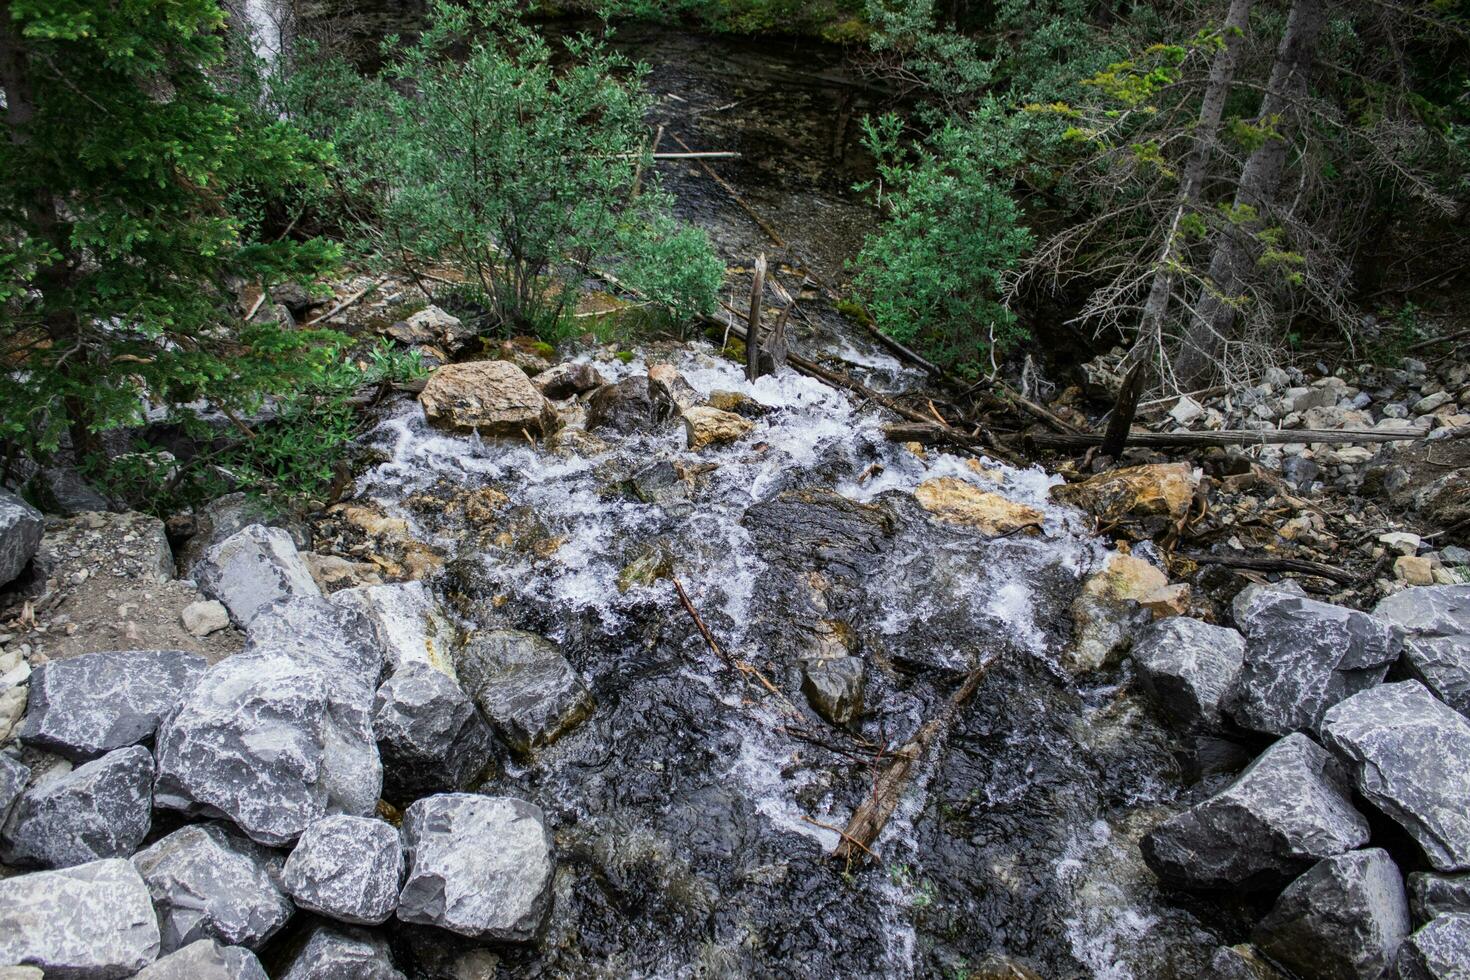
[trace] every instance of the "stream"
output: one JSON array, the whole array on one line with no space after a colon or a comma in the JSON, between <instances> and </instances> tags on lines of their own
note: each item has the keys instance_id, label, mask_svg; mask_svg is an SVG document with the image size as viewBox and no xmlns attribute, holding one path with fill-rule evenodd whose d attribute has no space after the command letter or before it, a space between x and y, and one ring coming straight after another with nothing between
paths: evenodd
<instances>
[{"instance_id":1,"label":"stream","mask_svg":"<svg viewBox=\"0 0 1470 980\"><path fill-rule=\"evenodd\" d=\"M549 928L537 947L495 949L501 977L1046 977L1159 978L1203 976L1219 943L1218 910L1160 891L1136 844L1157 820L1203 791L1185 786L1170 737L1132 689L1125 667L1077 681L1061 665L1079 584L1108 554L1080 514L1049 502L1052 475L888 443L880 410L792 371L751 384L708 344L647 345L630 363L589 348L577 354L613 382L668 360L699 393L734 392L753 400L754 432L732 445L690 452L681 426L542 447L431 430L412 398L390 404L368 442L382 460L357 480L354 496L408 522L414 535L450 556L434 587L466 632L512 626L557 641L597 699L591 718L525 764L508 759L484 791L522 797L544 808L559 856ZM652 65L655 119L694 148L742 153L714 166L791 245L782 250L692 162L659 163L682 216L705 227L728 264L745 268L763 250L777 260L777 279L804 298L792 348L806 356L834 358L889 391L918 385L920 379L825 304L791 267L799 263L838 285L874 214L851 188L872 166L857 143L857 120L883 103L842 65L841 53L804 42L714 39L647 27L620 30L617 46ZM996 663L908 788L868 863L850 866L829 857L850 814L872 791L878 763L853 746L899 746L940 710L968 669L991 657ZM993 539L935 519L914 500L913 489L939 476L971 483L1043 511L1044 532ZM801 694L801 659L835 653L864 663L864 710L847 733L816 717ZM462 947L445 932L396 931L399 966L412 976L449 977ZM667 576L676 577L722 647L768 674L788 699L776 698L710 651ZM493 490L507 501L493 521L467 520L464 499ZM576 430L584 410L570 402L562 416ZM732 304L744 306L740 276L729 287ZM628 570L658 566L661 574L643 579Z\"/></svg>"}]
</instances>

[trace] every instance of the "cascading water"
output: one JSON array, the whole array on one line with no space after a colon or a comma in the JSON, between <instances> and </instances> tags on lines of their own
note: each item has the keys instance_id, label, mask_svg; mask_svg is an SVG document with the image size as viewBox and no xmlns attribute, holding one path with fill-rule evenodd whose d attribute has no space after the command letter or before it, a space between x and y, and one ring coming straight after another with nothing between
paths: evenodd
<instances>
[{"instance_id":1,"label":"cascading water","mask_svg":"<svg viewBox=\"0 0 1470 980\"><path fill-rule=\"evenodd\" d=\"M440 591L467 630L515 626L555 639L586 678L599 703L590 721L485 787L531 799L545 809L561 854L552 922L544 948L505 955L509 975L912 977L1025 966L1047 976L1192 976L1217 941L1158 895L1134 842L1175 782L1165 736L1118 685L1080 689L1057 665L1078 580L1104 553L1076 515L1049 503L1047 474L910 451L883 439L881 414L818 382L789 372L751 384L710 348L678 348L669 355L698 392L739 392L760 405L755 431L733 445L689 452L679 425L623 437L603 431L555 449L432 431L413 401L391 409L372 439L386 459L358 481L357 497L375 502L449 556ZM724 648L765 671L800 706L798 658L835 627L867 665L866 708L854 739L805 710L801 731L824 733L825 746L795 735L780 702L711 653L665 577L629 580L626 569L656 553L672 556L671 568ZM968 666L993 655L999 661L910 789L877 846L877 866L849 869L826 858L851 812L873 788L874 768L852 745L900 744L938 710ZM914 502L913 488L940 475L998 491L1045 513L1044 533L993 540L933 518ZM500 509L471 519L453 501L489 490ZM610 380L646 371L646 362L595 362ZM413 952L427 976L435 953ZM581 409L567 403L563 415L578 426Z\"/></svg>"}]
</instances>

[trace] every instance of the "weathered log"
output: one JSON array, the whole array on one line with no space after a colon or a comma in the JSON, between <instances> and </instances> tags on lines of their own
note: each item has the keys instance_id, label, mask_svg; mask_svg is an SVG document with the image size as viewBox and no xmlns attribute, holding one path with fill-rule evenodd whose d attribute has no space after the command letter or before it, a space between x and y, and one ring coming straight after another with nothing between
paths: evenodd
<instances>
[{"instance_id":1,"label":"weathered log","mask_svg":"<svg viewBox=\"0 0 1470 980\"><path fill-rule=\"evenodd\" d=\"M1181 556L1198 564L1209 564L1238 569L1267 572L1291 572L1325 578L1346 585L1352 585L1360 582L1362 578L1343 569L1323 563L1304 559L1202 554L1185 554Z\"/></svg>"},{"instance_id":2,"label":"weathered log","mask_svg":"<svg viewBox=\"0 0 1470 980\"><path fill-rule=\"evenodd\" d=\"M1427 433L1424 429L1370 430L1351 429L1333 430L1219 430L1211 432L1158 433L1136 430L1130 433L1127 440L1129 445L1160 448L1177 447L1206 447L1276 445L1296 443L1347 444L1394 442L1420 439ZM1086 433L1077 435L1030 434L1025 438L1038 447L1046 449L1075 450L1101 445L1104 436Z\"/></svg>"},{"instance_id":3,"label":"weathered log","mask_svg":"<svg viewBox=\"0 0 1470 980\"><path fill-rule=\"evenodd\" d=\"M1100 445L1102 454L1116 458L1121 454L1132 432L1132 426L1143 389L1148 369L1147 361L1141 359L1128 371L1115 403L1112 414Z\"/></svg>"}]
</instances>

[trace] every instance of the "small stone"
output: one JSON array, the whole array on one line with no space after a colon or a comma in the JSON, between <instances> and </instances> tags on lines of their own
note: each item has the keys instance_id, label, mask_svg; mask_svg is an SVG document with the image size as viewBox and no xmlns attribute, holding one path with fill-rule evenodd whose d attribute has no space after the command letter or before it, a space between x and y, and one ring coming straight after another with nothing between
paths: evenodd
<instances>
[{"instance_id":1,"label":"small stone","mask_svg":"<svg viewBox=\"0 0 1470 980\"><path fill-rule=\"evenodd\" d=\"M1151 613L1155 619L1182 616L1188 612L1192 599L1192 588L1186 583L1174 583L1154 590L1138 600L1140 605Z\"/></svg>"},{"instance_id":2,"label":"small stone","mask_svg":"<svg viewBox=\"0 0 1470 980\"><path fill-rule=\"evenodd\" d=\"M162 838L133 857L133 864L144 880L157 910L163 952L171 952L203 939L257 949L292 917L293 907L276 883L280 870L280 857L221 823L188 825Z\"/></svg>"},{"instance_id":3,"label":"small stone","mask_svg":"<svg viewBox=\"0 0 1470 980\"><path fill-rule=\"evenodd\" d=\"M44 531L44 519L40 512L15 495L0 490L0 587L16 579L30 562L38 550Z\"/></svg>"},{"instance_id":4,"label":"small stone","mask_svg":"<svg viewBox=\"0 0 1470 980\"><path fill-rule=\"evenodd\" d=\"M1411 935L1401 946L1396 966L1398 980L1470 980L1470 915L1462 914L1441 915Z\"/></svg>"},{"instance_id":5,"label":"small stone","mask_svg":"<svg viewBox=\"0 0 1470 980\"><path fill-rule=\"evenodd\" d=\"M1454 396L1448 392L1441 391L1424 397L1413 404L1412 413L1417 416L1427 415L1439 408L1454 401Z\"/></svg>"},{"instance_id":6,"label":"small stone","mask_svg":"<svg viewBox=\"0 0 1470 980\"><path fill-rule=\"evenodd\" d=\"M1178 425L1187 427L1204 415L1205 410L1199 403L1189 396L1183 396L1169 409L1169 415Z\"/></svg>"},{"instance_id":7,"label":"small stone","mask_svg":"<svg viewBox=\"0 0 1470 980\"><path fill-rule=\"evenodd\" d=\"M865 664L859 656L844 656L832 658L810 658L802 661L802 690L811 705L820 715L833 724L841 726L850 725L862 712L865 677Z\"/></svg>"},{"instance_id":8,"label":"small stone","mask_svg":"<svg viewBox=\"0 0 1470 980\"><path fill-rule=\"evenodd\" d=\"M1325 858L1288 886L1252 934L1253 942L1264 952L1306 980L1337 980L1344 977L1386 977L1392 969L1399 947L1412 928L1401 874L1388 853L1375 848Z\"/></svg>"},{"instance_id":9,"label":"small stone","mask_svg":"<svg viewBox=\"0 0 1470 980\"><path fill-rule=\"evenodd\" d=\"M521 369L507 360L448 364L436 370L418 397L428 421L435 426L461 431L475 431L486 437L523 437L523 432L535 437L551 434L559 425L556 411Z\"/></svg>"},{"instance_id":10,"label":"small stone","mask_svg":"<svg viewBox=\"0 0 1470 980\"><path fill-rule=\"evenodd\" d=\"M581 723L593 712L594 700L582 680L556 644L534 634L515 630L493 630L475 635L461 654L457 670L468 692L508 744L522 756L551 743Z\"/></svg>"},{"instance_id":11,"label":"small stone","mask_svg":"<svg viewBox=\"0 0 1470 980\"><path fill-rule=\"evenodd\" d=\"M253 952L242 947L222 945L212 940L201 939L159 959L137 974L133 980L270 980Z\"/></svg>"},{"instance_id":12,"label":"small stone","mask_svg":"<svg viewBox=\"0 0 1470 980\"><path fill-rule=\"evenodd\" d=\"M999 494L987 491L956 477L940 477L921 482L914 492L914 497L924 509L943 521L973 529L988 537L1012 534L1022 530L1039 531L1044 525L1044 514L1035 508L1012 501Z\"/></svg>"},{"instance_id":13,"label":"small stone","mask_svg":"<svg viewBox=\"0 0 1470 980\"><path fill-rule=\"evenodd\" d=\"M181 621L187 631L192 635L201 638L229 627L230 623L228 611L223 604L215 600L200 600L187 605L181 612Z\"/></svg>"},{"instance_id":14,"label":"small stone","mask_svg":"<svg viewBox=\"0 0 1470 980\"><path fill-rule=\"evenodd\" d=\"M648 366L647 371L651 395L654 399L656 412L660 415L670 417L683 414L700 403L701 396L678 372L671 363L653 363Z\"/></svg>"},{"instance_id":15,"label":"small stone","mask_svg":"<svg viewBox=\"0 0 1470 980\"><path fill-rule=\"evenodd\" d=\"M1395 560L1393 568L1395 577L1411 586L1429 586L1435 584L1433 565L1428 558L1402 555Z\"/></svg>"},{"instance_id":16,"label":"small stone","mask_svg":"<svg viewBox=\"0 0 1470 980\"><path fill-rule=\"evenodd\" d=\"M1245 640L1236 630L1205 624L1198 620L1179 617L1162 620L1146 627L1135 643L1131 655L1143 688L1171 721L1183 729L1218 730L1225 724L1222 705L1243 664Z\"/></svg>"},{"instance_id":17,"label":"small stone","mask_svg":"<svg viewBox=\"0 0 1470 980\"><path fill-rule=\"evenodd\" d=\"M280 599L299 596L312 597L321 594L289 534L280 529L254 523L209 549L194 567L194 576L202 592L226 606L234 623L243 629L248 627L262 609Z\"/></svg>"},{"instance_id":18,"label":"small stone","mask_svg":"<svg viewBox=\"0 0 1470 980\"><path fill-rule=\"evenodd\" d=\"M1411 909L1416 920L1423 923L1445 914L1470 914L1470 874L1448 874L1433 872L1414 872L1409 875L1407 882Z\"/></svg>"},{"instance_id":19,"label":"small stone","mask_svg":"<svg viewBox=\"0 0 1470 980\"><path fill-rule=\"evenodd\" d=\"M130 976L156 958L159 951L159 929L147 889L134 868L124 859L108 859L64 869L14 876L0 882L0 963L39 965L48 977L108 980Z\"/></svg>"},{"instance_id":20,"label":"small stone","mask_svg":"<svg viewBox=\"0 0 1470 980\"><path fill-rule=\"evenodd\" d=\"M437 926L471 938L508 942L529 942L539 932L549 910L555 865L551 839L540 808L516 798L449 794L424 798L411 805L404 815L403 831L408 853L408 871L397 914L400 921Z\"/></svg>"},{"instance_id":21,"label":"small stone","mask_svg":"<svg viewBox=\"0 0 1470 980\"><path fill-rule=\"evenodd\" d=\"M386 921L396 909L404 865L398 830L378 819L340 815L320 819L305 830L286 862L282 877L284 887L299 907L351 924L376 925Z\"/></svg>"},{"instance_id":22,"label":"small stone","mask_svg":"<svg viewBox=\"0 0 1470 980\"><path fill-rule=\"evenodd\" d=\"M474 704L455 681L425 663L409 663L395 673L377 690L373 710L373 727L384 769L384 794L392 801L405 803L427 794L471 789L480 777L494 766L493 734Z\"/></svg>"},{"instance_id":23,"label":"small stone","mask_svg":"<svg viewBox=\"0 0 1470 980\"><path fill-rule=\"evenodd\" d=\"M1358 791L1408 832L1420 844L1434 869L1441 871L1470 871L1470 725L1470 721L1433 697L1422 684L1414 680L1382 685L1357 694L1328 710L1321 726L1325 742L1353 767Z\"/></svg>"},{"instance_id":24,"label":"small stone","mask_svg":"<svg viewBox=\"0 0 1470 980\"><path fill-rule=\"evenodd\" d=\"M748 434L753 428L753 423L737 415L708 406L693 406L683 413L688 449L698 450L711 445L718 445L736 441Z\"/></svg>"},{"instance_id":25,"label":"small stone","mask_svg":"<svg viewBox=\"0 0 1470 980\"><path fill-rule=\"evenodd\" d=\"M1401 555L1410 556L1416 555L1422 543L1422 538L1418 535L1406 532L1390 532L1379 535L1377 540L1393 551Z\"/></svg>"},{"instance_id":26,"label":"small stone","mask_svg":"<svg viewBox=\"0 0 1470 980\"><path fill-rule=\"evenodd\" d=\"M364 930L323 924L313 927L305 943L291 960L280 980L405 980L404 975L393 966L388 939Z\"/></svg>"},{"instance_id":27,"label":"small stone","mask_svg":"<svg viewBox=\"0 0 1470 980\"><path fill-rule=\"evenodd\" d=\"M93 861L131 855L147 835L151 825L151 794L154 769L152 755L140 745L115 751L68 772L46 775L22 794L3 830L5 862L54 868L75 866Z\"/></svg>"}]
</instances>

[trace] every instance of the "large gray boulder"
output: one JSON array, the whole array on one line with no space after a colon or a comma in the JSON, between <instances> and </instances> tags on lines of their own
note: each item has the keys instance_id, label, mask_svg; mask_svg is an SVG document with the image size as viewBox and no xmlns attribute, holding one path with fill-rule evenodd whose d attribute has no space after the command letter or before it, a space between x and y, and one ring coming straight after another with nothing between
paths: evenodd
<instances>
[{"instance_id":1,"label":"large gray boulder","mask_svg":"<svg viewBox=\"0 0 1470 980\"><path fill-rule=\"evenodd\" d=\"M5 862L54 868L74 866L106 858L127 857L137 849L151 828L151 791L154 774L153 758L145 747L135 746L113 752L76 768L41 780L24 792L16 804L3 832Z\"/></svg>"},{"instance_id":2,"label":"large gray boulder","mask_svg":"<svg viewBox=\"0 0 1470 980\"><path fill-rule=\"evenodd\" d=\"M186 576L192 577L194 567L208 550L246 527L256 524L281 528L289 534L299 551L309 551L312 545L311 534L306 526L272 510L266 502L242 492L235 492L223 496L195 508L193 515L193 533L181 548L178 557L178 566Z\"/></svg>"},{"instance_id":3,"label":"large gray boulder","mask_svg":"<svg viewBox=\"0 0 1470 980\"><path fill-rule=\"evenodd\" d=\"M415 581L388 585L366 586L345 589L333 594L332 602L363 612L373 624L389 670L394 673L411 663L424 663L454 678L456 639L454 628L423 582Z\"/></svg>"},{"instance_id":4,"label":"large gray boulder","mask_svg":"<svg viewBox=\"0 0 1470 980\"><path fill-rule=\"evenodd\" d=\"M161 725L157 741L158 778L154 796L159 805L195 814L227 816L256 840L273 847L291 843L311 822L333 813L372 815L381 790L382 770L371 726L372 691L381 668L381 652L369 621L360 612L308 596L279 602L260 612L248 635L246 651L210 667L178 710Z\"/></svg>"},{"instance_id":5,"label":"large gray boulder","mask_svg":"<svg viewBox=\"0 0 1470 980\"><path fill-rule=\"evenodd\" d=\"M534 436L550 435L559 425L556 410L521 369L508 361L473 361L446 365L434 371L419 396L427 421L437 427L467 432L475 431L485 436L518 438L524 432Z\"/></svg>"},{"instance_id":6,"label":"large gray boulder","mask_svg":"<svg viewBox=\"0 0 1470 980\"><path fill-rule=\"evenodd\" d=\"M411 804L404 816L403 831L408 853L408 875L401 893L397 915L402 921L437 926L471 938L521 943L534 938L549 911L555 863L551 839L540 807L515 798L457 794L431 796Z\"/></svg>"},{"instance_id":7,"label":"large gray boulder","mask_svg":"<svg viewBox=\"0 0 1470 980\"><path fill-rule=\"evenodd\" d=\"M1417 922L1423 923L1444 914L1470 914L1470 874L1447 874L1432 872L1415 872L1408 875L1407 884L1411 910Z\"/></svg>"},{"instance_id":8,"label":"large gray boulder","mask_svg":"<svg viewBox=\"0 0 1470 980\"><path fill-rule=\"evenodd\" d=\"M1173 723L1186 730L1217 730L1224 725L1222 706L1243 665L1246 641L1236 630L1212 625L1187 617L1170 617L1145 627L1135 641L1131 654L1141 686L1160 709Z\"/></svg>"},{"instance_id":9,"label":"large gray boulder","mask_svg":"<svg viewBox=\"0 0 1470 980\"><path fill-rule=\"evenodd\" d=\"M204 657L178 650L143 650L118 652L100 652L44 663L31 673L28 712L19 736L25 743L78 760L91 759L116 749L151 740L163 716L175 708L207 669Z\"/></svg>"},{"instance_id":10,"label":"large gray boulder","mask_svg":"<svg viewBox=\"0 0 1470 980\"><path fill-rule=\"evenodd\" d=\"M206 595L223 603L229 611L232 621L242 629L249 627L258 613L275 601L294 596L320 596L320 590L301 557L291 536L283 530L254 523L208 549L194 566L193 575L200 590Z\"/></svg>"},{"instance_id":11,"label":"large gray boulder","mask_svg":"<svg viewBox=\"0 0 1470 980\"><path fill-rule=\"evenodd\" d=\"M322 818L305 830L285 864L282 877L284 887L298 906L347 923L377 926L393 916L405 864L398 830L378 819L340 815Z\"/></svg>"},{"instance_id":12,"label":"large gray boulder","mask_svg":"<svg viewBox=\"0 0 1470 980\"><path fill-rule=\"evenodd\" d=\"M1400 652L1400 640L1393 625L1364 613L1275 591L1264 593L1249 603L1243 627L1247 643L1242 669L1231 697L1233 717L1248 729L1280 735L1303 730L1315 730L1327 709L1343 699L1379 684Z\"/></svg>"},{"instance_id":13,"label":"large gray boulder","mask_svg":"<svg viewBox=\"0 0 1470 980\"><path fill-rule=\"evenodd\" d=\"M0 491L0 586L6 585L19 576L34 556L39 547L44 530L44 519L40 512L15 495L4 491Z\"/></svg>"},{"instance_id":14,"label":"large gray boulder","mask_svg":"<svg viewBox=\"0 0 1470 980\"><path fill-rule=\"evenodd\" d=\"M160 941L158 922L145 884L128 860L108 859L64 869L21 875L0 881L0 963L41 966L47 977L107 980L131 976L158 957Z\"/></svg>"},{"instance_id":15,"label":"large gray boulder","mask_svg":"<svg viewBox=\"0 0 1470 980\"><path fill-rule=\"evenodd\" d=\"M1222 791L1199 804L1162 822L1141 840L1145 861L1164 882L1185 888L1254 890L1282 884L1319 860L1362 846L1370 838L1367 820L1349 803L1347 775L1329 753L1303 734L1293 734L1273 744Z\"/></svg>"},{"instance_id":16,"label":"large gray boulder","mask_svg":"<svg viewBox=\"0 0 1470 980\"><path fill-rule=\"evenodd\" d=\"M306 941L280 976L280 980L405 980L404 975L393 966L389 944L385 938L364 930L333 926L323 924L313 928Z\"/></svg>"},{"instance_id":17,"label":"large gray boulder","mask_svg":"<svg viewBox=\"0 0 1470 980\"><path fill-rule=\"evenodd\" d=\"M253 951L237 946L224 946L212 940L201 939L158 959L136 975L135 980L270 980Z\"/></svg>"},{"instance_id":18,"label":"large gray boulder","mask_svg":"<svg viewBox=\"0 0 1470 980\"><path fill-rule=\"evenodd\" d=\"M494 630L476 634L461 652L457 671L465 688L510 747L523 756L552 742L584 721L594 709L594 700L579 675L556 644L538 635L518 630Z\"/></svg>"},{"instance_id":19,"label":"large gray boulder","mask_svg":"<svg viewBox=\"0 0 1470 980\"><path fill-rule=\"evenodd\" d=\"M1328 711L1321 728L1325 742L1351 765L1358 792L1404 828L1420 844L1434 869L1442 871L1470 871L1470 721L1432 696L1422 684L1413 680L1380 686L1352 697Z\"/></svg>"},{"instance_id":20,"label":"large gray boulder","mask_svg":"<svg viewBox=\"0 0 1470 980\"><path fill-rule=\"evenodd\" d=\"M1374 610L1374 615L1402 628L1407 635L1402 653L1410 674L1419 680L1437 697L1462 714L1470 715L1470 585L1454 585L1410 588L1382 600Z\"/></svg>"},{"instance_id":21,"label":"large gray boulder","mask_svg":"<svg viewBox=\"0 0 1470 980\"><path fill-rule=\"evenodd\" d=\"M1390 974L1400 944L1409 935L1411 924L1402 876L1388 853L1374 847L1321 860L1284 890L1268 915L1256 927L1251 938L1260 949L1305 980L1337 980L1341 978L1382 978Z\"/></svg>"},{"instance_id":22,"label":"large gray boulder","mask_svg":"<svg viewBox=\"0 0 1470 980\"><path fill-rule=\"evenodd\" d=\"M29 782L31 771L29 767L5 754L0 753L0 828L4 827L8 816L15 802L19 799Z\"/></svg>"},{"instance_id":23,"label":"large gray boulder","mask_svg":"<svg viewBox=\"0 0 1470 980\"><path fill-rule=\"evenodd\" d=\"M133 863L146 883L157 910L163 952L170 952L208 938L225 944L257 948L288 921L294 909L277 884L281 864L280 856L259 846L222 823L187 825L133 856Z\"/></svg>"},{"instance_id":24,"label":"large gray boulder","mask_svg":"<svg viewBox=\"0 0 1470 980\"><path fill-rule=\"evenodd\" d=\"M1439 916L1411 935L1401 946L1396 967L1398 980L1470 980L1470 914L1450 914Z\"/></svg>"},{"instance_id":25,"label":"large gray boulder","mask_svg":"<svg viewBox=\"0 0 1470 980\"><path fill-rule=\"evenodd\" d=\"M605 385L595 390L589 398L586 427L589 432L601 429L608 429L624 434L652 431L660 425L660 419L648 378L642 375L631 375L614 384Z\"/></svg>"},{"instance_id":26,"label":"large gray boulder","mask_svg":"<svg viewBox=\"0 0 1470 980\"><path fill-rule=\"evenodd\" d=\"M391 676L375 694L372 722L384 771L384 793L388 799L404 804L425 795L469 789L494 765L494 736L475 705L452 679L425 663L409 663Z\"/></svg>"}]
</instances>

